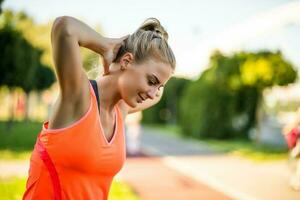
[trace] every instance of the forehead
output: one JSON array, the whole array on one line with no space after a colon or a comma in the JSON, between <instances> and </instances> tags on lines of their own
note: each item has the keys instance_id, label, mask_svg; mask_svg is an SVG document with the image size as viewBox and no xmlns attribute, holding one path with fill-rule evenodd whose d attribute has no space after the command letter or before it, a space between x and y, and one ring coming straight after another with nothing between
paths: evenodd
<instances>
[{"instance_id":1,"label":"forehead","mask_svg":"<svg viewBox=\"0 0 300 200\"><path fill-rule=\"evenodd\" d=\"M163 83L164 83L172 76L173 70L170 64L165 63L160 61L157 61L152 59L152 60L145 61L142 65L141 68L144 72L150 75L154 75Z\"/></svg>"}]
</instances>

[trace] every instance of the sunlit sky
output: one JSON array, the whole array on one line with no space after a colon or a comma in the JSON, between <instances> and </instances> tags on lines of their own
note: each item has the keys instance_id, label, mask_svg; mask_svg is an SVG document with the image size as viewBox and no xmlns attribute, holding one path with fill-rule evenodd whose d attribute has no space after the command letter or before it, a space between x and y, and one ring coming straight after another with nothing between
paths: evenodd
<instances>
[{"instance_id":1,"label":"sunlit sky","mask_svg":"<svg viewBox=\"0 0 300 200\"><path fill-rule=\"evenodd\" d=\"M213 49L218 48L225 52L230 52L240 50L281 49L286 57L295 65L300 66L300 57L298 52L300 52L300 1L290 0L253 0L249 1L241 0L211 0L207 1L199 0L153 0L149 1L141 0L111 0L107 1L97 0L87 0L83 1L69 0L53 0L49 1L35 0L5 0L3 4L3 8L9 8L17 11L23 10L33 17L39 23L44 23L58 16L65 15L73 16L79 18L88 24L92 26L100 25L105 36L112 37L119 37L134 32L137 27L148 17L155 17L159 19L168 32L170 36L169 42L175 54L177 61L176 75L195 77L207 66L209 55Z\"/></svg>"}]
</instances>

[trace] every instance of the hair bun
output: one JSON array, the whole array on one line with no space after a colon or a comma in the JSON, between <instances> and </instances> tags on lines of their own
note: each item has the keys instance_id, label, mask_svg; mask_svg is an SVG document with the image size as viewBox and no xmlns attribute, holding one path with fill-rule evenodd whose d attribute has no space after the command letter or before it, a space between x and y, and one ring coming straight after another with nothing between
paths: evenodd
<instances>
[{"instance_id":1,"label":"hair bun","mask_svg":"<svg viewBox=\"0 0 300 200\"><path fill-rule=\"evenodd\" d=\"M159 20L155 18L148 18L148 20L147 18L139 28L139 30L148 31L152 31L154 32L159 36L166 40L168 40L168 34L164 28L161 24Z\"/></svg>"}]
</instances>

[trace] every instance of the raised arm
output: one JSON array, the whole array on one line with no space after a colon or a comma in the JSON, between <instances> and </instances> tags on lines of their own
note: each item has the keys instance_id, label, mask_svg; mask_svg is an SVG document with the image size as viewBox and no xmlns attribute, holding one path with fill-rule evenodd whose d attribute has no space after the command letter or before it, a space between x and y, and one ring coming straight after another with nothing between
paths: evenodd
<instances>
[{"instance_id":1,"label":"raised arm","mask_svg":"<svg viewBox=\"0 0 300 200\"><path fill-rule=\"evenodd\" d=\"M71 101L78 100L79 97L84 95L88 90L88 79L83 69L82 62L82 58L80 52L80 46L85 47L94 51L102 55L107 49L107 39L102 36L87 25L76 19L71 17L63 16L59 17L54 21L51 33L52 50L56 73L57 74L60 90L61 99L64 100Z\"/></svg>"}]
</instances>

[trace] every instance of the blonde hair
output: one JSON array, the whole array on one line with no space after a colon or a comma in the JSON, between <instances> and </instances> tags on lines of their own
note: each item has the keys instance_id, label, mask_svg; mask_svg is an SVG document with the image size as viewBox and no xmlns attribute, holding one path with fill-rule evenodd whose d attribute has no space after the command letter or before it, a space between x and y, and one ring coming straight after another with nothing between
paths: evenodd
<instances>
[{"instance_id":1,"label":"blonde hair","mask_svg":"<svg viewBox=\"0 0 300 200\"><path fill-rule=\"evenodd\" d=\"M172 69L175 69L176 64L176 60L172 50L171 49L168 44L168 34L164 28L160 23L158 19L154 18L147 18L143 23L138 29L125 40L123 45L121 46L117 55L114 62L118 62L123 55L127 52L129 52L133 54L136 63L140 63L148 59L154 58L171 65Z\"/></svg>"},{"instance_id":2,"label":"blonde hair","mask_svg":"<svg viewBox=\"0 0 300 200\"><path fill-rule=\"evenodd\" d=\"M120 48L118 52L116 57L113 62L119 62L120 58L127 52L134 54L135 62L140 63L148 59L154 58L164 62L171 65L172 69L175 69L176 63L175 57L172 51L167 42L168 40L168 34L164 28L160 23L158 19L154 18L147 18L138 29L125 40L123 45ZM102 59L97 59L92 62L93 67L87 73L89 79L96 79L99 75L103 73L103 67Z\"/></svg>"}]
</instances>

